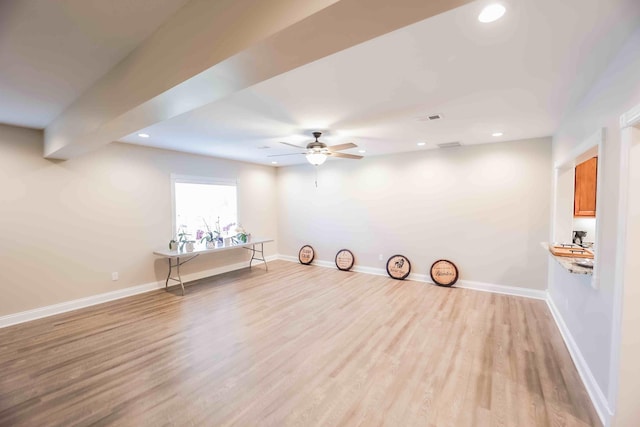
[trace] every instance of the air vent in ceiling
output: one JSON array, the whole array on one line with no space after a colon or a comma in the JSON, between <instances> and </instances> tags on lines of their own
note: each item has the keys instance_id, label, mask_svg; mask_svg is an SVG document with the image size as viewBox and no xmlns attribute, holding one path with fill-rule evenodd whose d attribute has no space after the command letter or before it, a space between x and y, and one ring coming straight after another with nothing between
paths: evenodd
<instances>
[{"instance_id":1,"label":"air vent in ceiling","mask_svg":"<svg viewBox=\"0 0 640 427\"><path fill-rule=\"evenodd\" d=\"M460 147L462 144L460 142L456 141L457 142L452 142L437 144L439 148L449 148Z\"/></svg>"},{"instance_id":2,"label":"air vent in ceiling","mask_svg":"<svg viewBox=\"0 0 640 427\"><path fill-rule=\"evenodd\" d=\"M416 119L414 120L423 122L430 121L439 120L443 118L442 114L436 113L438 114L431 114L422 116L418 116L414 118Z\"/></svg>"}]
</instances>

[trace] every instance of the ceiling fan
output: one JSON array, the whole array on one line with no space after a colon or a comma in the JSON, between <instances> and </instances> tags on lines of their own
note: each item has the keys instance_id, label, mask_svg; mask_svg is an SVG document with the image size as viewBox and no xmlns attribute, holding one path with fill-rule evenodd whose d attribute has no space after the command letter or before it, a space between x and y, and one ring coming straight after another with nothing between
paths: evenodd
<instances>
[{"instance_id":1,"label":"ceiling fan","mask_svg":"<svg viewBox=\"0 0 640 427\"><path fill-rule=\"evenodd\" d=\"M318 166L324 163L328 156L351 159L361 159L363 156L341 153L337 152L340 151L357 147L357 145L352 143L348 143L329 146L318 140L322 133L320 132L313 132L313 136L315 137L315 141L311 142L304 147L285 142L280 142L283 144L307 151L301 153L297 153L274 155L267 156L272 157L293 155L304 154L309 162L314 166Z\"/></svg>"}]
</instances>

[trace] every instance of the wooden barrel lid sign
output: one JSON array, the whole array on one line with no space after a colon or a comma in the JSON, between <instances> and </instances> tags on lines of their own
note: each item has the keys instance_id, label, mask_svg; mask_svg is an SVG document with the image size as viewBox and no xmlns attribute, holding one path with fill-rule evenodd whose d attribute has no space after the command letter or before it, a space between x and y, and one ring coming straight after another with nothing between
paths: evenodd
<instances>
[{"instance_id":1,"label":"wooden barrel lid sign","mask_svg":"<svg viewBox=\"0 0 640 427\"><path fill-rule=\"evenodd\" d=\"M395 255L390 257L387 263L386 268L388 275L392 278L399 280L403 280L409 275L411 270L411 266L409 260L405 256L401 255Z\"/></svg>"},{"instance_id":2,"label":"wooden barrel lid sign","mask_svg":"<svg viewBox=\"0 0 640 427\"><path fill-rule=\"evenodd\" d=\"M344 271L349 271L353 267L355 259L353 254L350 250L346 249L341 249L336 255L335 262L338 269Z\"/></svg>"},{"instance_id":3,"label":"wooden barrel lid sign","mask_svg":"<svg viewBox=\"0 0 640 427\"><path fill-rule=\"evenodd\" d=\"M431 278L433 282L440 286L450 287L454 285L458 279L458 270L456 266L451 261L445 260L438 260L431 266L430 273Z\"/></svg>"},{"instance_id":4,"label":"wooden barrel lid sign","mask_svg":"<svg viewBox=\"0 0 640 427\"><path fill-rule=\"evenodd\" d=\"M300 249L299 254L299 259L300 263L306 265L310 265L312 262L314 258L315 254L314 249L309 245L305 245Z\"/></svg>"}]
</instances>

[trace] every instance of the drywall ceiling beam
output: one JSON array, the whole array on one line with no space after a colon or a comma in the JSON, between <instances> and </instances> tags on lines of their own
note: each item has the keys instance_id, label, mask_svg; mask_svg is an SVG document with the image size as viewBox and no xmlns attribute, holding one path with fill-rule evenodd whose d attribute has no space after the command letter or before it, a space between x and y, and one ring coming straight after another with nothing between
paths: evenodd
<instances>
[{"instance_id":1,"label":"drywall ceiling beam","mask_svg":"<svg viewBox=\"0 0 640 427\"><path fill-rule=\"evenodd\" d=\"M45 129L44 156L53 159L69 159L83 154L144 128L204 106L260 82L368 40L470 2L471 0L294 0L191 0L135 50L82 95Z\"/></svg>"}]
</instances>

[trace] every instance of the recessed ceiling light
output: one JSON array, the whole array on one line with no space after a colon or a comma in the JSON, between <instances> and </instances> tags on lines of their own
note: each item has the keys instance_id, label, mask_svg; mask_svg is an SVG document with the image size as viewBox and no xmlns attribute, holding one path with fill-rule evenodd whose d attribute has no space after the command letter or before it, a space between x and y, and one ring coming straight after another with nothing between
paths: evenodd
<instances>
[{"instance_id":1,"label":"recessed ceiling light","mask_svg":"<svg viewBox=\"0 0 640 427\"><path fill-rule=\"evenodd\" d=\"M366 153L366 150L359 150L359 153Z\"/></svg>"},{"instance_id":2,"label":"recessed ceiling light","mask_svg":"<svg viewBox=\"0 0 640 427\"><path fill-rule=\"evenodd\" d=\"M504 6L500 4L495 3L487 6L482 10L478 17L478 20L483 23L488 23L493 22L501 18L504 14L506 10Z\"/></svg>"},{"instance_id":3,"label":"recessed ceiling light","mask_svg":"<svg viewBox=\"0 0 640 427\"><path fill-rule=\"evenodd\" d=\"M495 132L493 133L492 134L493 137L498 137L503 136L503 132Z\"/></svg>"},{"instance_id":4,"label":"recessed ceiling light","mask_svg":"<svg viewBox=\"0 0 640 427\"><path fill-rule=\"evenodd\" d=\"M426 144L426 142L418 142L417 145L420 146L425 146Z\"/></svg>"},{"instance_id":5,"label":"recessed ceiling light","mask_svg":"<svg viewBox=\"0 0 640 427\"><path fill-rule=\"evenodd\" d=\"M277 161L273 161L270 163L274 164L278 164L278 162Z\"/></svg>"},{"instance_id":6,"label":"recessed ceiling light","mask_svg":"<svg viewBox=\"0 0 640 427\"><path fill-rule=\"evenodd\" d=\"M138 136L142 138L149 138L150 136L149 134L143 133L138 133Z\"/></svg>"}]
</instances>

